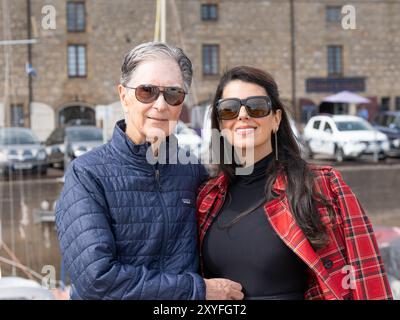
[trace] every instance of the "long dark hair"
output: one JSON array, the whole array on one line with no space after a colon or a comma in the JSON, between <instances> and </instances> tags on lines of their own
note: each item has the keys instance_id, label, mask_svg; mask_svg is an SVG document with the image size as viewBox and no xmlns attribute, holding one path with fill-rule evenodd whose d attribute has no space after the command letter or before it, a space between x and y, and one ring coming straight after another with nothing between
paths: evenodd
<instances>
[{"instance_id":1,"label":"long dark hair","mask_svg":"<svg viewBox=\"0 0 400 320\"><path fill-rule=\"evenodd\" d=\"M324 205L330 214L332 208L330 204L316 188L314 181L314 176L306 161L302 159L298 143L292 131L285 108L280 99L277 85L271 75L261 70L246 66L237 66L225 72L220 81L213 100L211 118L212 128L221 131L220 124L217 115L217 107L218 100L222 98L223 90L228 83L233 80L240 80L245 82L257 84L265 89L272 102L272 113L280 109L282 115L280 124L277 132L278 150L278 160L273 159L269 164L267 170L268 172L265 190L267 200L273 199L272 187L278 175L283 174L286 178L286 193L291 207L291 211L298 225L302 230L314 248L317 249L325 246L328 240L326 228L322 222L316 207L317 203ZM236 179L235 168L239 165L234 162L231 164L224 163L224 150L232 150L232 147L225 148L224 143L225 139L221 139L219 153L220 155L218 168L227 176L229 184L234 183ZM274 154L276 153L275 144L272 142L272 149ZM274 133L272 133L271 142L275 139Z\"/></svg>"}]
</instances>

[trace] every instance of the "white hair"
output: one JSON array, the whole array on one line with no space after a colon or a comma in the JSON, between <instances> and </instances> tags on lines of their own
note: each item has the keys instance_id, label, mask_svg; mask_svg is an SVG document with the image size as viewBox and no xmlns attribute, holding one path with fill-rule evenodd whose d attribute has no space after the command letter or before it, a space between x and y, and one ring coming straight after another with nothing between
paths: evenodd
<instances>
[{"instance_id":1,"label":"white hair","mask_svg":"<svg viewBox=\"0 0 400 320\"><path fill-rule=\"evenodd\" d=\"M192 80L192 63L181 48L171 46L167 44L159 42L148 42L139 45L134 48L128 53L125 55L121 70L120 84L126 86L130 80L138 65L144 61L154 60L167 57L167 58L171 58L176 61L181 71L184 84L184 88L185 92L188 92L190 88Z\"/></svg>"}]
</instances>

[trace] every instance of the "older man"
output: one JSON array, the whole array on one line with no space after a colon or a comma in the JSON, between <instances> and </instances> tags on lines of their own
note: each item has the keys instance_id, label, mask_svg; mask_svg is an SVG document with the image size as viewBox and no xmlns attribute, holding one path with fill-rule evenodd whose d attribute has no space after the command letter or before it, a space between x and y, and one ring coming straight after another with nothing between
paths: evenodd
<instances>
[{"instance_id":1,"label":"older man","mask_svg":"<svg viewBox=\"0 0 400 320\"><path fill-rule=\"evenodd\" d=\"M172 140L171 133L180 114L183 102L191 84L192 74L191 62L181 49L158 43L144 43L127 54L123 63L121 80L118 89L126 120L122 120L117 123L110 142L74 160L68 168L65 184L56 209L56 220L62 255L72 283L71 299L242 299L241 285L226 279L203 279L198 273L198 260L195 209L196 193L199 186L206 177L206 170L199 164L168 164L171 154L167 154L166 163L151 163L148 155L159 155L160 142L167 146Z\"/></svg>"}]
</instances>

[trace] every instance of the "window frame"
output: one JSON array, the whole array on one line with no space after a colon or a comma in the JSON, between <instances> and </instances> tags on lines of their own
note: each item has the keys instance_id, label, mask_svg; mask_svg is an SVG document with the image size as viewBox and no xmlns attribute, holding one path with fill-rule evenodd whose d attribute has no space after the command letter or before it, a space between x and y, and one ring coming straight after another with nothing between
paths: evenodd
<instances>
[{"instance_id":1,"label":"window frame","mask_svg":"<svg viewBox=\"0 0 400 320\"><path fill-rule=\"evenodd\" d=\"M395 109L396 111L400 111L400 96L396 96L395 99Z\"/></svg>"},{"instance_id":2,"label":"window frame","mask_svg":"<svg viewBox=\"0 0 400 320\"><path fill-rule=\"evenodd\" d=\"M73 33L77 33L86 32L86 3L83 1L67 1L66 6L66 22L67 32ZM77 11L78 13L77 7L82 5L83 9L83 28L81 29L78 28L78 16ZM73 7L74 13L73 11L74 19L74 24L72 27L69 23L69 6L72 5Z\"/></svg>"},{"instance_id":3,"label":"window frame","mask_svg":"<svg viewBox=\"0 0 400 320\"><path fill-rule=\"evenodd\" d=\"M218 44L202 44L202 54L201 52L202 58L202 75L205 77L212 77L219 76L220 72L220 45ZM215 72L212 70L214 70L213 65L213 48L217 48L216 53L217 54L216 61ZM204 72L206 71L205 64L206 58L209 59L210 65L210 71L208 72ZM206 55L205 54L205 50L208 48Z\"/></svg>"},{"instance_id":4,"label":"window frame","mask_svg":"<svg viewBox=\"0 0 400 320\"><path fill-rule=\"evenodd\" d=\"M87 59L87 46L86 44L78 43L80 44L69 43L67 46L67 70L68 78L87 78L88 72L88 67L87 69L88 64ZM69 63L69 48L74 46L75 50L75 64L76 72L75 76L70 74ZM84 48L85 66L85 71L84 75L80 75L79 72L79 66L78 51L79 47L83 47Z\"/></svg>"},{"instance_id":5,"label":"window frame","mask_svg":"<svg viewBox=\"0 0 400 320\"><path fill-rule=\"evenodd\" d=\"M336 24L341 22L342 15L341 10L342 10L342 6L336 5L327 5L325 8L325 21L328 23ZM333 10L338 10L339 14L338 16L331 14ZM334 15L336 19L331 19Z\"/></svg>"},{"instance_id":6,"label":"window frame","mask_svg":"<svg viewBox=\"0 0 400 320\"><path fill-rule=\"evenodd\" d=\"M25 111L24 104L22 103L13 103L11 104L10 105L10 116L11 126L14 127L25 127ZM13 109L17 109L21 110L21 114L19 115L23 116L19 119L14 119L14 115L16 114ZM15 122L15 120L22 120L22 123Z\"/></svg>"},{"instance_id":7,"label":"window frame","mask_svg":"<svg viewBox=\"0 0 400 320\"><path fill-rule=\"evenodd\" d=\"M219 17L219 8L218 4L214 3L205 3L201 4L200 14L201 16L201 21L218 21ZM211 16L211 8L214 8L215 10L215 16Z\"/></svg>"},{"instance_id":8,"label":"window frame","mask_svg":"<svg viewBox=\"0 0 400 320\"><path fill-rule=\"evenodd\" d=\"M343 46L341 45L328 45L327 50L327 69L328 77L339 77L343 76L344 71L343 64ZM331 70L331 62L333 62L333 69L331 73ZM339 65L340 70L336 70ZM333 55L332 57L331 53L333 49ZM340 60L338 64L338 56ZM340 50L339 54L338 53Z\"/></svg>"},{"instance_id":9,"label":"window frame","mask_svg":"<svg viewBox=\"0 0 400 320\"><path fill-rule=\"evenodd\" d=\"M391 101L391 97L389 96L385 96L381 97L380 105L380 109L383 111L389 111L390 109Z\"/></svg>"}]
</instances>

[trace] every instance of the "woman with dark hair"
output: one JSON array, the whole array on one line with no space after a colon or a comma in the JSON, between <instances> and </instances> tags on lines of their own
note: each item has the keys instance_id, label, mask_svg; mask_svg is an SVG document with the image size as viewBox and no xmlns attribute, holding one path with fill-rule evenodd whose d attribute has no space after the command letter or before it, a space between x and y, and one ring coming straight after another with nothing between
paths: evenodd
<instances>
[{"instance_id":1,"label":"woman with dark hair","mask_svg":"<svg viewBox=\"0 0 400 320\"><path fill-rule=\"evenodd\" d=\"M370 221L353 193L336 170L327 166L323 167L311 166L301 158L298 144L292 132L284 106L280 100L277 85L270 75L258 69L242 66L227 71L221 79L215 95L212 107L212 128L222 133L220 148L216 150L220 156L219 175L201 187L197 201L202 271L206 278L227 278L242 284L245 299L272 299L287 300L310 299L392 299L391 293ZM239 174L248 168L251 174Z\"/></svg>"}]
</instances>

